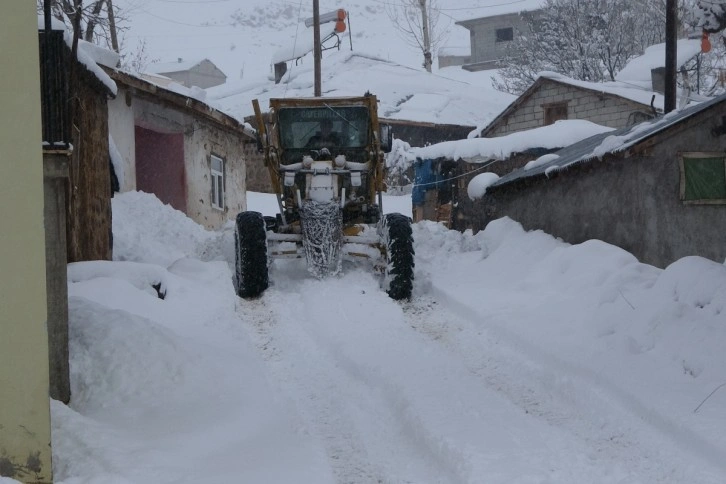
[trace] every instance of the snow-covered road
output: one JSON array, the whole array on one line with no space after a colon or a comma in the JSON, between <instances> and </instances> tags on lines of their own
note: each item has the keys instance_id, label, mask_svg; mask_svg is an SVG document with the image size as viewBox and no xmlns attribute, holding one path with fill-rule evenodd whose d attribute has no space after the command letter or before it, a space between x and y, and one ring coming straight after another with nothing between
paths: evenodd
<instances>
[{"instance_id":1,"label":"snow-covered road","mask_svg":"<svg viewBox=\"0 0 726 484\"><path fill-rule=\"evenodd\" d=\"M679 446L678 437L659 421L644 422L640 406L599 376L523 343L497 326L485 325L474 309L454 300L433 281L428 294L403 305L393 302L379 289L376 279L358 269L333 280L313 281L294 263L275 273L277 283L261 301L240 301L241 319L251 325L251 334L277 388L291 403L300 427L324 448L337 483L409 483L516 482L520 483L709 482L709 472L701 472L689 440ZM491 319L500 322L508 315L492 315Z\"/></svg>"},{"instance_id":2,"label":"snow-covered road","mask_svg":"<svg viewBox=\"0 0 726 484\"><path fill-rule=\"evenodd\" d=\"M415 224L417 263L413 300L395 303L381 290L379 278L364 268L345 265L342 276L321 280L309 278L301 261L275 261L271 275L273 285L257 300L239 300L232 291L230 265L231 232L207 233L146 196L129 194L114 202L114 222L126 227L116 237L118 262L77 264L70 267L72 405L53 404L55 478L64 484L281 483L687 483L712 484L726 482L726 389L718 391L726 364L726 266L697 258L687 258L664 270L640 264L629 253L596 241L572 247L540 232L526 233L514 221L502 220L476 236L452 232L432 223ZM158 281L167 294L162 301L150 286Z\"/></svg>"}]
</instances>

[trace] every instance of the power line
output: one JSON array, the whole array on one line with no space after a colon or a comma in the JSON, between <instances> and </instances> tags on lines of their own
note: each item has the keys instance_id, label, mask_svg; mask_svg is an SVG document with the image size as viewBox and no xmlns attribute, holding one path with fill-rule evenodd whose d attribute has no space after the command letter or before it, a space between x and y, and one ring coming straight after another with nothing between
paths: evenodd
<instances>
[{"instance_id":1,"label":"power line","mask_svg":"<svg viewBox=\"0 0 726 484\"><path fill-rule=\"evenodd\" d=\"M191 27L204 28L209 28L232 27L236 27L236 24L193 24L172 20L152 13L146 10L141 11L150 16L169 23Z\"/></svg>"},{"instance_id":2,"label":"power line","mask_svg":"<svg viewBox=\"0 0 726 484\"><path fill-rule=\"evenodd\" d=\"M303 0L300 0L299 4L298 13L298 21L296 24L296 28L294 41L293 46L293 54L296 50L296 45L298 37L299 26L301 22L300 21L302 12L302 8ZM292 71L295 64L291 64L290 71L288 76L289 80L285 85L285 90L283 94L283 98L285 98L287 91L289 87L290 81L292 78Z\"/></svg>"}]
</instances>

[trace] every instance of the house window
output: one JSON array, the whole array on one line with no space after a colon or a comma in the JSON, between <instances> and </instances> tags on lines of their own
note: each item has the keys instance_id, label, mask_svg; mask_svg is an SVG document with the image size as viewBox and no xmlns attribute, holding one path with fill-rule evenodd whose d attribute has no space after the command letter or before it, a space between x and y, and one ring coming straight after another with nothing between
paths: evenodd
<instances>
[{"instance_id":1,"label":"house window","mask_svg":"<svg viewBox=\"0 0 726 484\"><path fill-rule=\"evenodd\" d=\"M513 40L513 28L511 27L506 28L496 29L496 42L505 42Z\"/></svg>"},{"instance_id":2,"label":"house window","mask_svg":"<svg viewBox=\"0 0 726 484\"><path fill-rule=\"evenodd\" d=\"M726 204L726 153L720 152L692 152L680 154L679 159L681 176L680 185L680 199L687 204Z\"/></svg>"},{"instance_id":3,"label":"house window","mask_svg":"<svg viewBox=\"0 0 726 484\"><path fill-rule=\"evenodd\" d=\"M568 119L568 108L567 103L556 103L543 106L544 112L544 125L550 125L554 123L559 120L564 120Z\"/></svg>"},{"instance_id":4,"label":"house window","mask_svg":"<svg viewBox=\"0 0 726 484\"><path fill-rule=\"evenodd\" d=\"M211 206L220 210L224 210L224 160L214 155L211 155L211 174L212 188L211 192L212 196Z\"/></svg>"}]
</instances>

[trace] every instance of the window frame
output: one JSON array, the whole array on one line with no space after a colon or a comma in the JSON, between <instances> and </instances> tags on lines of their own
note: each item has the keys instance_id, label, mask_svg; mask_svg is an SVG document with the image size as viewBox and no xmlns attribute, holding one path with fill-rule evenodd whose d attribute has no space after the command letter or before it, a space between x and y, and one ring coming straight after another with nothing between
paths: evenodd
<instances>
[{"instance_id":1,"label":"window frame","mask_svg":"<svg viewBox=\"0 0 726 484\"><path fill-rule=\"evenodd\" d=\"M514 40L514 27L505 27L501 28L495 28L495 43L510 42ZM500 35L505 32L508 35Z\"/></svg>"},{"instance_id":2,"label":"window frame","mask_svg":"<svg viewBox=\"0 0 726 484\"><path fill-rule=\"evenodd\" d=\"M680 175L679 188L679 198L682 203L686 205L726 205L726 197L719 199L686 199L686 169L685 171L686 160L690 158L694 159L713 158L721 158L724 165L724 183L726 186L726 152L701 152L696 151L692 152L678 152L678 158Z\"/></svg>"},{"instance_id":3,"label":"window frame","mask_svg":"<svg viewBox=\"0 0 726 484\"><path fill-rule=\"evenodd\" d=\"M559 120L565 120L569 119L569 104L566 100L562 102L558 102L545 104L542 105L543 111L543 116L544 126L548 126L553 124ZM551 112L559 108L564 108L565 112L565 118L550 119L553 117Z\"/></svg>"},{"instance_id":4,"label":"window frame","mask_svg":"<svg viewBox=\"0 0 726 484\"><path fill-rule=\"evenodd\" d=\"M210 154L210 175L212 184L210 196L211 196L211 207L217 210L224 211L225 209L225 186L226 182L225 171L225 161L223 157L215 154ZM221 171L215 169L214 164L215 160L218 160L221 167Z\"/></svg>"}]
</instances>

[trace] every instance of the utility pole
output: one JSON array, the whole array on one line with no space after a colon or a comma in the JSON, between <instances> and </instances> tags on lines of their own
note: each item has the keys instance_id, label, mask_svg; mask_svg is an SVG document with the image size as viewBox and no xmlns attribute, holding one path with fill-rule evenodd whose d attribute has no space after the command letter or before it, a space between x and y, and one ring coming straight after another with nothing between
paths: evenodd
<instances>
[{"instance_id":1,"label":"utility pole","mask_svg":"<svg viewBox=\"0 0 726 484\"><path fill-rule=\"evenodd\" d=\"M424 66L427 72L432 72L432 58L430 41L429 24L426 2L428 0L419 0L422 16L422 26L424 54Z\"/></svg>"},{"instance_id":2,"label":"utility pole","mask_svg":"<svg viewBox=\"0 0 726 484\"><path fill-rule=\"evenodd\" d=\"M665 70L665 87L664 112L668 113L672 111L676 108L676 93L677 47L677 0L666 0L666 37Z\"/></svg>"},{"instance_id":3,"label":"utility pole","mask_svg":"<svg viewBox=\"0 0 726 484\"><path fill-rule=\"evenodd\" d=\"M314 41L314 97L321 97L321 60L322 54L320 34L320 23L319 4L319 0L313 0L313 19Z\"/></svg>"}]
</instances>

